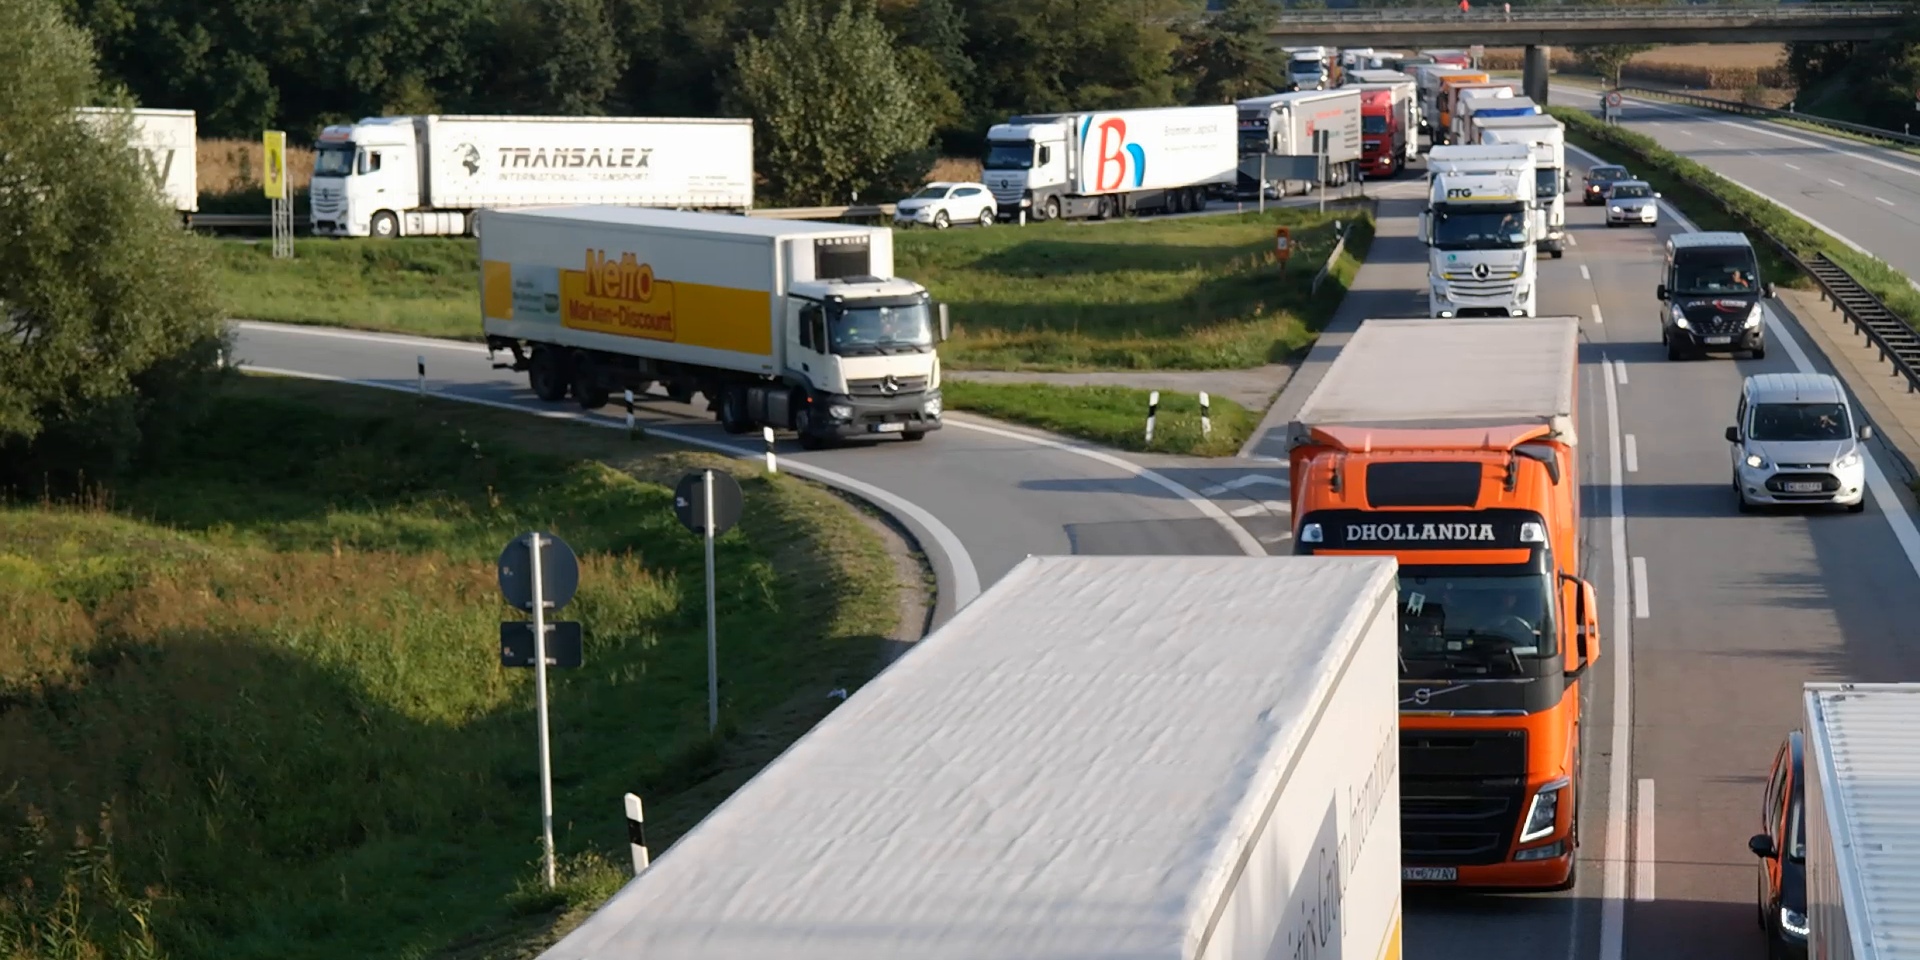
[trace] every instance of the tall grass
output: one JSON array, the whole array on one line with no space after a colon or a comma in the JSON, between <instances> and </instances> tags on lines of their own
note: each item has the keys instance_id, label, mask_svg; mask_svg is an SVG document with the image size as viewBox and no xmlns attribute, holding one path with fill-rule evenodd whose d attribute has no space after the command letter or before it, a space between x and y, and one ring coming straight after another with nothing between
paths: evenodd
<instances>
[{"instance_id":1,"label":"tall grass","mask_svg":"<svg viewBox=\"0 0 1920 960\"><path fill-rule=\"evenodd\" d=\"M657 852L833 704L826 692L864 681L896 619L891 560L845 505L794 480L745 477L746 514L718 546L723 730L708 736L702 564L697 542L674 522L667 480L688 467L719 463L486 412L321 384L250 381L237 385L193 459L164 465L85 504L31 503L0 514L0 818L15 829L0 842L0 957L360 958L433 956L477 939L515 950L553 925L556 910L594 906L624 881L620 794L643 795ZM539 823L530 673L498 666L499 621L518 617L500 602L493 560L509 538L530 528L562 535L581 556L580 593L558 616L583 623L586 667L550 673L557 827L566 883L555 893L533 881ZM597 450L603 463L522 452L536 428L577 452Z\"/></svg>"}]
</instances>

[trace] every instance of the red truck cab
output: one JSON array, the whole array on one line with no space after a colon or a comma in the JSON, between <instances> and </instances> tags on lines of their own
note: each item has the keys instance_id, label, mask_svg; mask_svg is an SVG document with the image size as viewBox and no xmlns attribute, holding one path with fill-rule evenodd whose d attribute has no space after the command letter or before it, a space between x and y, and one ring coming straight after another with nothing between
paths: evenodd
<instances>
[{"instance_id":1,"label":"red truck cab","mask_svg":"<svg viewBox=\"0 0 1920 960\"><path fill-rule=\"evenodd\" d=\"M1385 178L1397 175L1404 165L1407 132L1393 101L1393 91L1383 89L1361 91L1361 118L1363 142L1362 166L1368 178Z\"/></svg>"}]
</instances>

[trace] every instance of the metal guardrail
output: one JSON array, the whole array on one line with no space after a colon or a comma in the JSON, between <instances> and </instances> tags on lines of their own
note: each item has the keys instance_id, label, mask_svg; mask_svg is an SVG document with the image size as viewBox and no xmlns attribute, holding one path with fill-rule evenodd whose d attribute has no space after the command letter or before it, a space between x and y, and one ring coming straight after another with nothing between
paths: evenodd
<instances>
[{"instance_id":1,"label":"metal guardrail","mask_svg":"<svg viewBox=\"0 0 1920 960\"><path fill-rule=\"evenodd\" d=\"M1807 125L1843 131L1857 136L1898 144L1920 146L1920 136L1898 133L1881 128L1824 118L1796 112L1703 96L1684 91L1624 85L1618 88L1624 94L1663 99L1712 110L1768 119L1790 120Z\"/></svg>"},{"instance_id":2,"label":"metal guardrail","mask_svg":"<svg viewBox=\"0 0 1920 960\"><path fill-rule=\"evenodd\" d=\"M1318 290L1329 274L1331 269L1338 261L1343 252L1348 238L1358 221L1354 220L1346 223L1322 265L1313 278L1310 285L1310 294L1317 295Z\"/></svg>"},{"instance_id":3,"label":"metal guardrail","mask_svg":"<svg viewBox=\"0 0 1920 960\"><path fill-rule=\"evenodd\" d=\"M896 207L891 203L854 206L756 209L748 212L747 216L775 219L795 220L892 217ZM195 229L265 229L270 227L270 214L196 214L190 215L190 223ZM296 214L293 224L297 230L308 227L309 216Z\"/></svg>"},{"instance_id":4,"label":"metal guardrail","mask_svg":"<svg viewBox=\"0 0 1920 960\"><path fill-rule=\"evenodd\" d=\"M1750 4L1693 4L1669 6L1530 6L1513 9L1509 17L1504 11L1462 14L1450 8L1392 8L1302 11L1288 9L1278 20L1281 28L1317 25L1371 23L1423 23L1450 24L1468 20L1521 23L1621 21L1646 22L1676 20L1704 21L1732 17L1755 17L1772 21L1799 22L1902 16L1913 11L1906 3L1866 3Z\"/></svg>"}]
</instances>

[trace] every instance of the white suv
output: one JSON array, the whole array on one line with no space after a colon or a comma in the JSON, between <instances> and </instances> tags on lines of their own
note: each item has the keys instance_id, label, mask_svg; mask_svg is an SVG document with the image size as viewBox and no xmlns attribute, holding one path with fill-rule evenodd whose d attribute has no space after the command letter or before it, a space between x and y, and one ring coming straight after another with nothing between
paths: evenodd
<instances>
[{"instance_id":1,"label":"white suv","mask_svg":"<svg viewBox=\"0 0 1920 960\"><path fill-rule=\"evenodd\" d=\"M1736 415L1736 425L1725 430L1732 460L1732 482L1743 513L1762 505L1829 504L1845 506L1850 512L1861 512L1865 506L1864 442L1873 438L1871 425L1859 425L1839 379L1828 374L1774 373L1746 377Z\"/></svg>"},{"instance_id":2,"label":"white suv","mask_svg":"<svg viewBox=\"0 0 1920 960\"><path fill-rule=\"evenodd\" d=\"M894 216L896 226L929 225L937 229L945 229L956 223L976 223L983 227L993 225L997 214L997 203L986 186L976 182L933 182L925 185L921 190L898 202Z\"/></svg>"}]
</instances>

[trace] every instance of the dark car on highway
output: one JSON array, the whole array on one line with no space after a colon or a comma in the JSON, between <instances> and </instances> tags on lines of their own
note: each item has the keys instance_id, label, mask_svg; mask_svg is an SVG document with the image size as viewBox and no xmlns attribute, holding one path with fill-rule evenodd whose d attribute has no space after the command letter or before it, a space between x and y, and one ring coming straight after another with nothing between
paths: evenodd
<instances>
[{"instance_id":1,"label":"dark car on highway","mask_svg":"<svg viewBox=\"0 0 1920 960\"><path fill-rule=\"evenodd\" d=\"M1749 848L1760 860L1757 882L1758 923L1767 936L1769 960L1805 960L1808 952L1808 932L1805 866L1805 825L1803 771L1803 734L1795 729L1778 748L1763 799L1761 831L1750 838Z\"/></svg>"},{"instance_id":2,"label":"dark car on highway","mask_svg":"<svg viewBox=\"0 0 1920 960\"><path fill-rule=\"evenodd\" d=\"M1600 165L1590 169L1585 178L1583 201L1585 205L1599 205L1604 203L1608 186L1615 182L1635 179L1624 167L1613 165Z\"/></svg>"}]
</instances>

